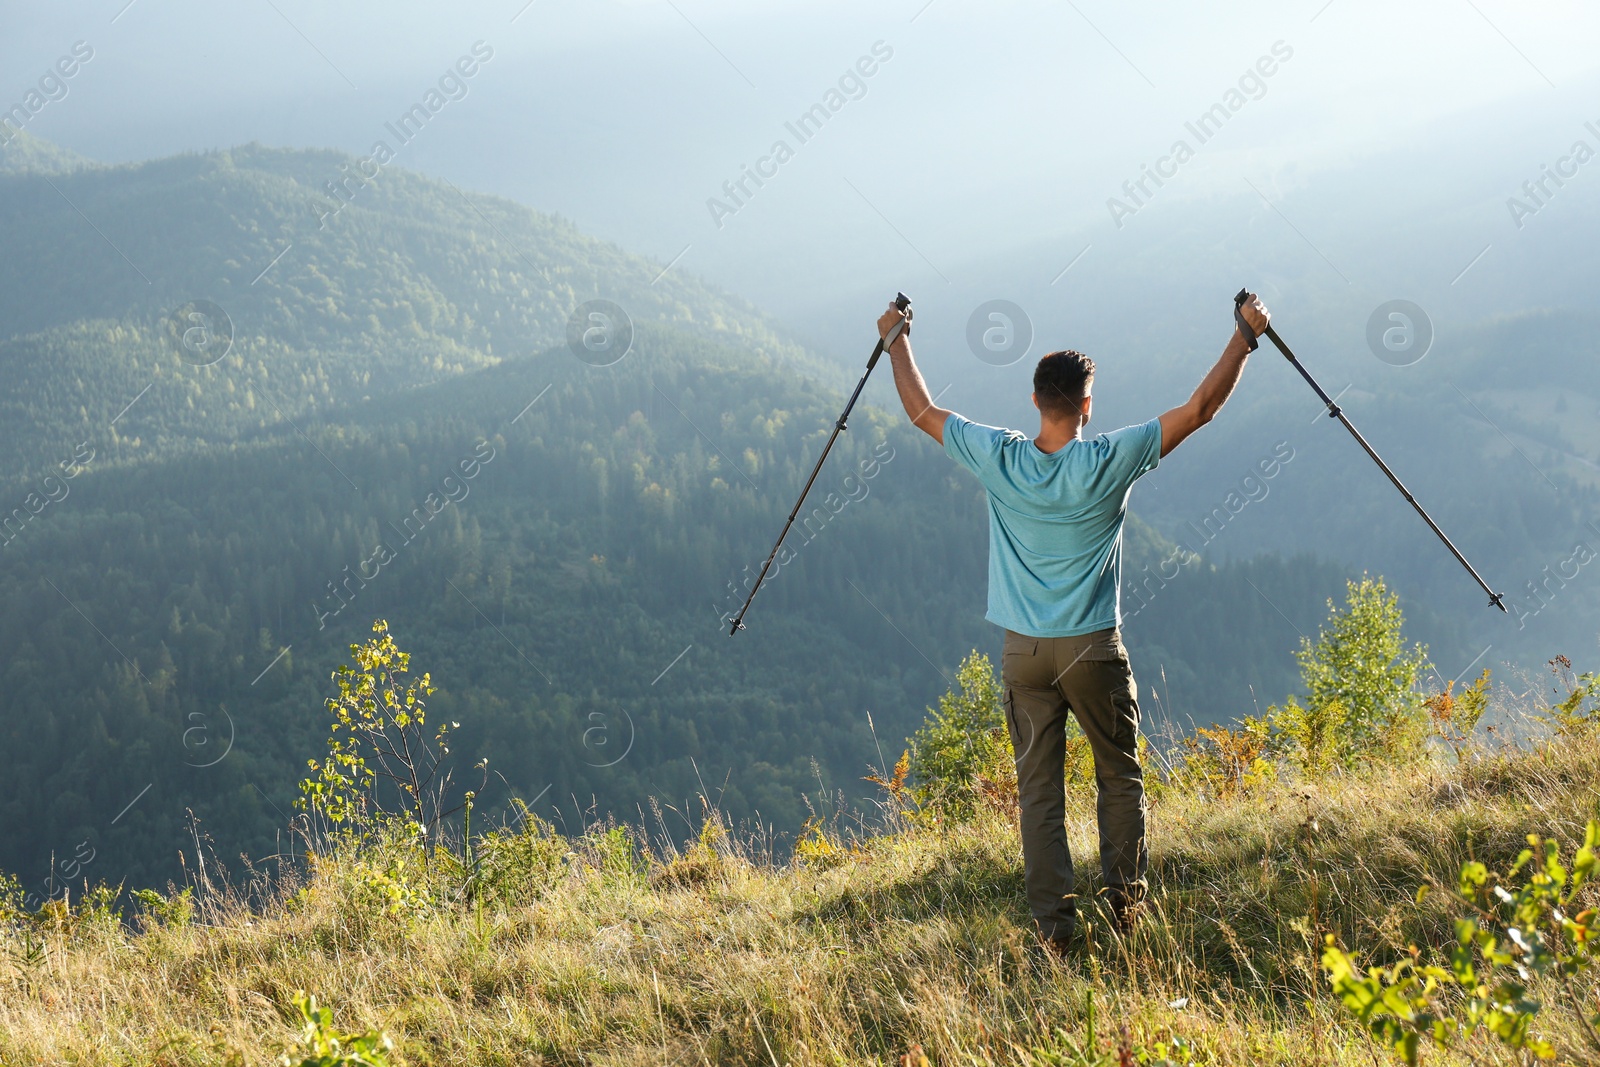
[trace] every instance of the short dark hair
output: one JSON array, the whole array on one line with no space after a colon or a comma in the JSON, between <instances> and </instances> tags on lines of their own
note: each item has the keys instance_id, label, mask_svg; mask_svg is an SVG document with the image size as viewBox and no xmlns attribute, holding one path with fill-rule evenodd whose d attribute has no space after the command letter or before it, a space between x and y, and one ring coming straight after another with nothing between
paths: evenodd
<instances>
[{"instance_id":1,"label":"short dark hair","mask_svg":"<svg viewBox=\"0 0 1600 1067\"><path fill-rule=\"evenodd\" d=\"M1040 410L1053 417L1063 417L1080 411L1083 399L1089 394L1096 368L1093 360L1084 353L1071 349L1052 352L1040 358L1034 372L1033 388Z\"/></svg>"}]
</instances>

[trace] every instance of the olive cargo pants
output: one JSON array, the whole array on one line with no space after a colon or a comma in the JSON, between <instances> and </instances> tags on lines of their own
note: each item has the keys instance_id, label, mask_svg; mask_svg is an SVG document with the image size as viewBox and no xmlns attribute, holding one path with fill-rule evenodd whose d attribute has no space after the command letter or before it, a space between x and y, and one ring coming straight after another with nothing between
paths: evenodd
<instances>
[{"instance_id":1,"label":"olive cargo pants","mask_svg":"<svg viewBox=\"0 0 1600 1067\"><path fill-rule=\"evenodd\" d=\"M1137 751L1139 716L1136 687L1125 647L1116 628L1073 637L1037 638L1005 630L1002 655L1003 706L1016 760L1027 900L1043 938L1068 938L1076 921L1074 874L1064 826L1064 774L1066 717L1069 711L1078 719L1092 752L1098 787L1098 823L1103 885L1113 900L1134 901L1143 896L1148 858L1145 835L1145 792Z\"/></svg>"}]
</instances>

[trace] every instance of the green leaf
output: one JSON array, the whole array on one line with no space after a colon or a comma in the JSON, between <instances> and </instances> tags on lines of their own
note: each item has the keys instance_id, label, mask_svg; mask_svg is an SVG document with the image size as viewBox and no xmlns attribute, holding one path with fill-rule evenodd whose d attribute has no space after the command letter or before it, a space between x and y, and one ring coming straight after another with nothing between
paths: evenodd
<instances>
[{"instance_id":1,"label":"green leaf","mask_svg":"<svg viewBox=\"0 0 1600 1067\"><path fill-rule=\"evenodd\" d=\"M1488 869L1483 863L1476 861L1468 861L1462 865L1459 880L1459 888L1462 896L1469 897L1473 895L1475 891L1486 883L1488 876Z\"/></svg>"}]
</instances>

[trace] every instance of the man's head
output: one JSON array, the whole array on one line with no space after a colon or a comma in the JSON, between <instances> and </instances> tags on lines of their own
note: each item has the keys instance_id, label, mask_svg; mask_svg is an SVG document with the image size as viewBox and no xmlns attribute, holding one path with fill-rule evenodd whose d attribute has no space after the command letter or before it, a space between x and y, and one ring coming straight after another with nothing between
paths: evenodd
<instances>
[{"instance_id":1,"label":"man's head","mask_svg":"<svg viewBox=\"0 0 1600 1067\"><path fill-rule=\"evenodd\" d=\"M1050 352L1039 360L1034 373L1033 398L1036 406L1048 421L1089 421L1090 396L1095 370L1093 359L1073 349Z\"/></svg>"}]
</instances>

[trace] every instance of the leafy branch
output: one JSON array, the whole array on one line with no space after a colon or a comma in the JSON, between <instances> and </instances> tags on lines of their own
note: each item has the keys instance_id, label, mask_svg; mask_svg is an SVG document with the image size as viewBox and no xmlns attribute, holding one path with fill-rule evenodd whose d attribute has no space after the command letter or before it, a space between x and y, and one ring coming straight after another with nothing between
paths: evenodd
<instances>
[{"instance_id":1,"label":"leafy branch","mask_svg":"<svg viewBox=\"0 0 1600 1067\"><path fill-rule=\"evenodd\" d=\"M1534 835L1503 879L1476 860L1464 864L1452 896L1466 913L1455 920L1456 940L1446 965L1424 963L1419 948L1390 968L1370 967L1363 974L1330 934L1321 960L1333 990L1362 1026L1410 1065L1419 1063L1424 1042L1442 1048L1457 1048L1483 1032L1505 1046L1546 1060L1555 1058L1555 1047L1532 1032L1543 1006L1530 989L1535 980L1546 977L1555 988L1562 1004L1574 1014L1590 1050L1600 1054L1600 1014L1583 1001L1574 981L1600 962L1600 928L1595 907L1580 909L1580 893L1595 879L1600 861L1600 821L1591 820L1570 868L1562 865L1556 843ZM1416 893L1419 902L1431 888L1425 885Z\"/></svg>"}]
</instances>

